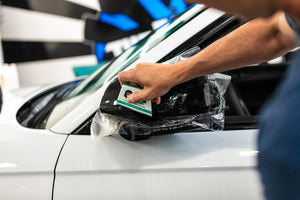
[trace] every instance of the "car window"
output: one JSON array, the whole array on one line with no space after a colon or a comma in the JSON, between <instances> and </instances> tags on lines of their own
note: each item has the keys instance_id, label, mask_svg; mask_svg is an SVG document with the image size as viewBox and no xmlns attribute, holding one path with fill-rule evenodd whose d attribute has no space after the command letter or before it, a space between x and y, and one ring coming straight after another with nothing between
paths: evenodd
<instances>
[{"instance_id":1,"label":"car window","mask_svg":"<svg viewBox=\"0 0 300 200\"><path fill-rule=\"evenodd\" d=\"M152 32L138 43L126 50L117 57L100 68L86 79L76 83L75 87L68 87L69 89L65 92L63 97L58 101L55 99L48 97L51 93L51 91L46 91L41 95L38 96L34 101L30 100L26 105L21 108L18 114L18 118L23 119L23 120L19 120L21 125L32 128L45 128L51 126L48 124L54 124L65 116L74 108L84 100L88 96L92 94L94 90L99 88L106 82L110 80L121 71L137 60L162 41L169 37L169 36L202 12L207 9L202 5L195 5L182 14L170 20L167 24ZM35 104L40 105L39 102L44 102L43 107L48 108L45 112L44 109L39 109L36 113ZM31 126L20 122L26 120L27 122L30 115ZM41 125L37 125L36 121L41 122ZM40 116L40 112L46 113Z\"/></svg>"},{"instance_id":2,"label":"car window","mask_svg":"<svg viewBox=\"0 0 300 200\"><path fill-rule=\"evenodd\" d=\"M157 30L152 32L137 44L131 47L125 51L109 63L102 67L80 84L70 93L69 98L76 96L100 87L103 83L108 81L131 64L154 47L155 46L176 31L190 20L196 16L204 10L204 6L199 5L192 7L189 11L184 13L175 19L171 20L170 23L166 24L162 27Z\"/></svg>"}]
</instances>

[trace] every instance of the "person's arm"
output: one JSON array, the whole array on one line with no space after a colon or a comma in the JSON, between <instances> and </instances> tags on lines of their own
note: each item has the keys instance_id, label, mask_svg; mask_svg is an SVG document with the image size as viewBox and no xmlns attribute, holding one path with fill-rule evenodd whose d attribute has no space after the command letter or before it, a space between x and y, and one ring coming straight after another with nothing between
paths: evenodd
<instances>
[{"instance_id":1,"label":"person's arm","mask_svg":"<svg viewBox=\"0 0 300 200\"><path fill-rule=\"evenodd\" d=\"M293 17L296 22L300 25L300 0L185 0L186 2L191 3L202 3L211 7L226 11L226 12L234 14L239 14L246 17L250 19L258 17L266 17L270 16L279 10L286 12Z\"/></svg>"},{"instance_id":2,"label":"person's arm","mask_svg":"<svg viewBox=\"0 0 300 200\"><path fill-rule=\"evenodd\" d=\"M211 7L217 8L218 9L223 10L229 13L235 14L237 13L248 18L265 17L270 16L276 12L278 10L276 6L277 5L274 0L185 0L186 2L191 3L202 3Z\"/></svg>"},{"instance_id":3,"label":"person's arm","mask_svg":"<svg viewBox=\"0 0 300 200\"><path fill-rule=\"evenodd\" d=\"M136 66L133 70L129 71L120 72L119 77L120 83L129 82L141 85L144 89L140 92L131 94L127 101L134 103L145 100L156 99L157 104L159 102L157 98L165 94L172 87L176 85L200 76L229 70L263 62L284 54L296 46L296 37L293 31L288 24L284 13L280 12L267 19L259 18L249 22L222 38L212 44L194 56L177 64L172 65L166 64L159 64L141 63Z\"/></svg>"},{"instance_id":4,"label":"person's arm","mask_svg":"<svg viewBox=\"0 0 300 200\"><path fill-rule=\"evenodd\" d=\"M261 63L282 55L296 47L297 41L296 35L287 23L285 14L283 12L279 12L267 19L259 18L249 22L211 45L195 56L179 64L178 71L176 75L178 81L181 82L203 75L230 70L253 64Z\"/></svg>"}]
</instances>

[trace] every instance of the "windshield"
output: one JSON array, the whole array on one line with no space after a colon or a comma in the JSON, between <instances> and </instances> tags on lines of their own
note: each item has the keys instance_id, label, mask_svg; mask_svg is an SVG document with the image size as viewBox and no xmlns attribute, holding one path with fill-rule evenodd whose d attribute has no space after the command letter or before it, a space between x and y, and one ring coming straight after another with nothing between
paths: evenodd
<instances>
[{"instance_id":1,"label":"windshield","mask_svg":"<svg viewBox=\"0 0 300 200\"><path fill-rule=\"evenodd\" d=\"M107 63L75 87L64 100L60 104L56 104L48 118L46 124L46 128L50 128L59 121L63 117L72 110L79 104L88 96L92 94L96 89L100 88L104 83L108 82L114 78L121 71L125 69L130 65L136 61L150 50L179 29L188 22L201 13L205 10L204 6L199 4L192 7L187 11L169 22L157 30L152 32L142 40L140 42L126 50L113 60Z\"/></svg>"},{"instance_id":2,"label":"windshield","mask_svg":"<svg viewBox=\"0 0 300 200\"><path fill-rule=\"evenodd\" d=\"M69 94L69 98L91 91L102 86L105 82L109 81L114 77L121 71L123 70L146 53L160 42L167 38L169 36L193 18L200 13L204 11L204 6L200 5L196 5L186 12L181 15L175 19L171 20L171 22L163 26L157 30L151 33L138 43L134 46L131 47L125 51L113 60L100 68L88 78L80 84Z\"/></svg>"}]
</instances>

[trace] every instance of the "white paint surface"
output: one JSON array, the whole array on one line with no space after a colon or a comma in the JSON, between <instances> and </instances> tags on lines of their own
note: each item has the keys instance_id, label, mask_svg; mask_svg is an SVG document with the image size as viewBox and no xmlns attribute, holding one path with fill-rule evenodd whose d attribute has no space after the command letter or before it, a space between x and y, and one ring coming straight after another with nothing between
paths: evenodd
<instances>
[{"instance_id":1,"label":"white paint surface","mask_svg":"<svg viewBox=\"0 0 300 200\"><path fill-rule=\"evenodd\" d=\"M5 94L3 111L0 116L0 193L1 199L12 199L10 200L25 199L35 200L44 199L51 199L54 171L54 167L60 150L67 136L63 135L57 135L47 130L43 130L31 129L20 126L16 120L16 113L24 101L24 98L14 94L11 92L6 92Z\"/></svg>"},{"instance_id":2,"label":"white paint surface","mask_svg":"<svg viewBox=\"0 0 300 200\"><path fill-rule=\"evenodd\" d=\"M97 65L97 60L95 55L86 55L88 56L83 56L64 58L39 61L19 63L17 64L17 68L19 76L20 86L23 87L35 85L42 85L57 82L74 80L76 78L72 68L76 66L80 66Z\"/></svg>"},{"instance_id":3,"label":"white paint surface","mask_svg":"<svg viewBox=\"0 0 300 200\"><path fill-rule=\"evenodd\" d=\"M32 41L55 42L82 42L84 39L84 21L82 20L74 19L35 11L31 11L23 9L6 6L2 6L2 26L1 24L2 39L5 41Z\"/></svg>"},{"instance_id":4,"label":"white paint surface","mask_svg":"<svg viewBox=\"0 0 300 200\"><path fill-rule=\"evenodd\" d=\"M121 136L99 137L92 139L91 137L74 135L70 136L63 150L58 164L54 195L54 199L108 199L149 200L153 199L160 200L170 199L209 200L262 200L259 177L255 169L256 157L246 155L240 152L254 152L256 149L255 145L257 134L257 130L244 130L242 131L206 132L183 133L172 135L154 137L150 140L134 142L125 140Z\"/></svg>"}]
</instances>

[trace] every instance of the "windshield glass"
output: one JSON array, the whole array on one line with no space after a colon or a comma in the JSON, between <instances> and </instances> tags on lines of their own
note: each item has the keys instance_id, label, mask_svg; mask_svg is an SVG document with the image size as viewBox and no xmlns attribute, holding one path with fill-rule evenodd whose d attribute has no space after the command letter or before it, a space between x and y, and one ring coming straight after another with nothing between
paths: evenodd
<instances>
[{"instance_id":1,"label":"windshield glass","mask_svg":"<svg viewBox=\"0 0 300 200\"><path fill-rule=\"evenodd\" d=\"M196 5L189 10L167 24L155 31L151 33L138 43L134 46L131 47L125 51L113 60L100 68L88 78L80 84L69 94L69 98L85 93L100 87L106 82L110 80L115 76L121 71L123 70L139 58L146 53L160 42L167 38L170 35L176 31L190 20L200 13L204 11L204 6L200 5Z\"/></svg>"}]
</instances>

